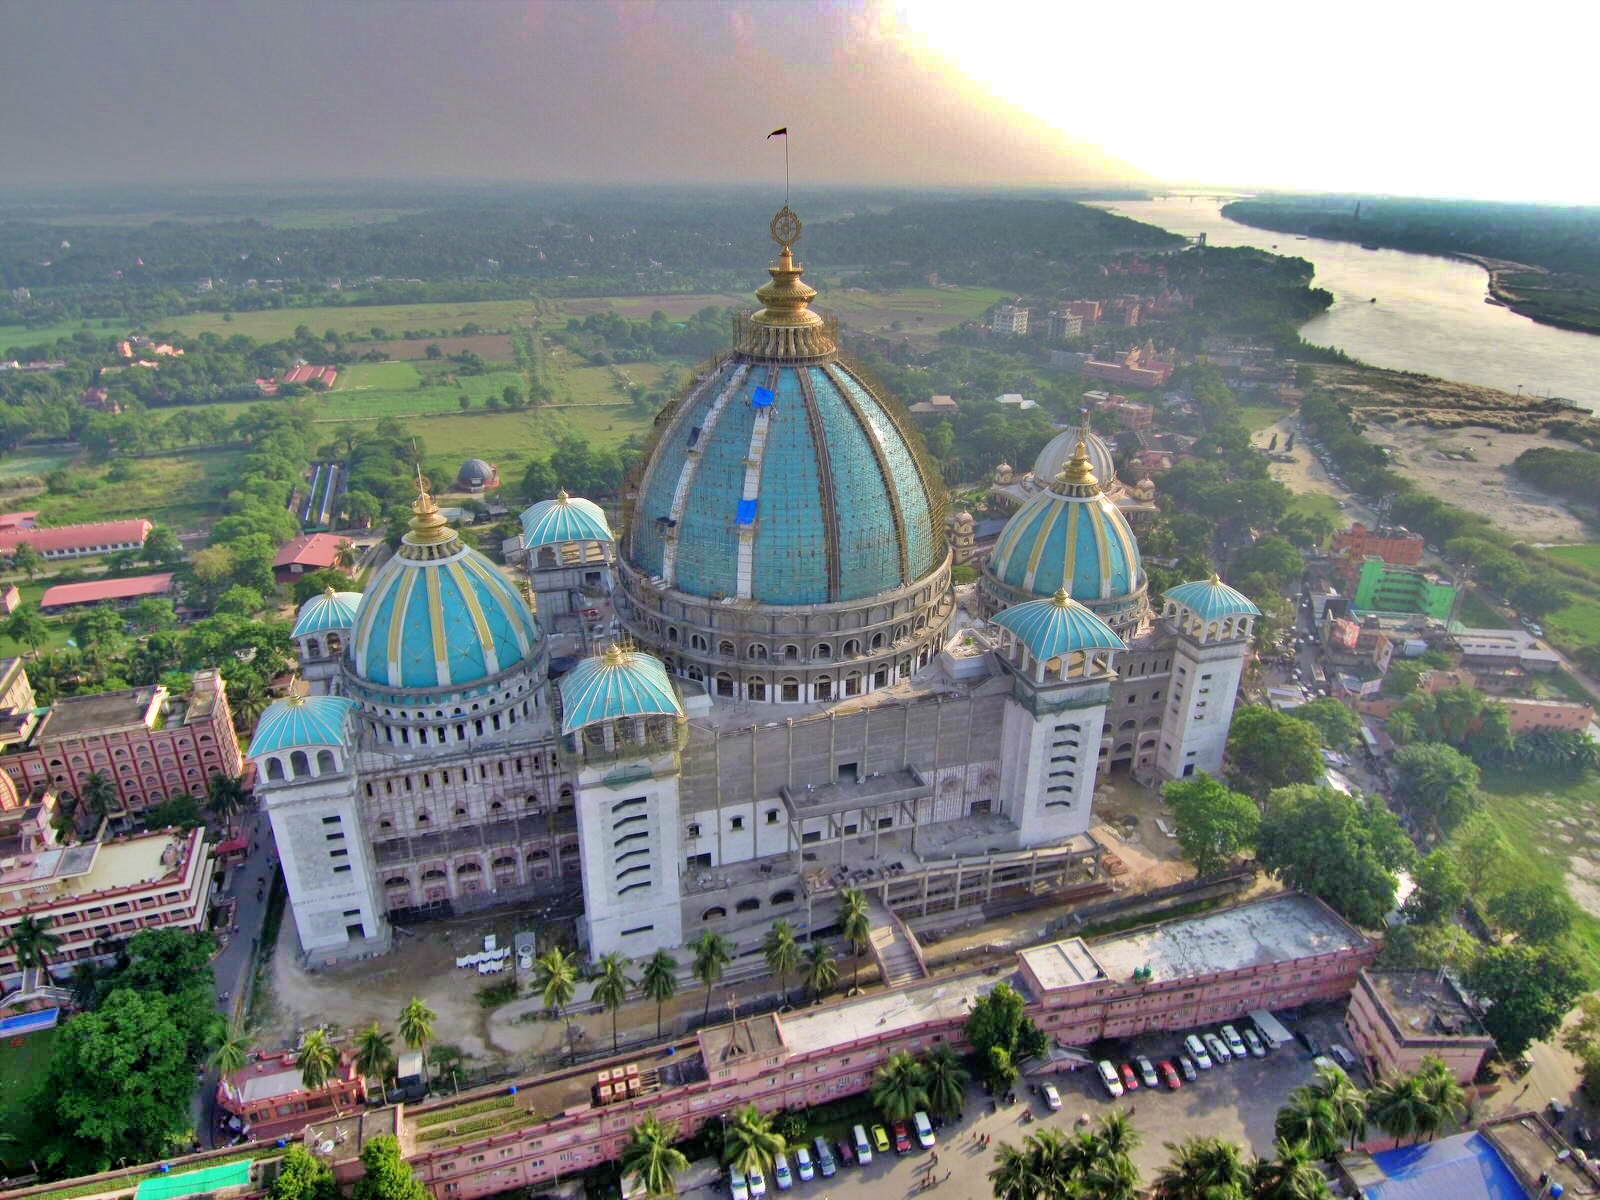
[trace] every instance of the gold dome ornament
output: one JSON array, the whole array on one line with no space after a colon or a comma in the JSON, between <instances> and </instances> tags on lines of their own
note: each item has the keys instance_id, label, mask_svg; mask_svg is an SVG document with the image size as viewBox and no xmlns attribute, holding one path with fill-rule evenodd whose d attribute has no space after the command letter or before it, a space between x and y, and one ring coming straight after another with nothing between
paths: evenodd
<instances>
[{"instance_id":1,"label":"gold dome ornament","mask_svg":"<svg viewBox=\"0 0 1600 1200\"><path fill-rule=\"evenodd\" d=\"M796 213L785 204L773 218L769 225L769 231L774 241L786 250L799 240L803 226Z\"/></svg>"}]
</instances>

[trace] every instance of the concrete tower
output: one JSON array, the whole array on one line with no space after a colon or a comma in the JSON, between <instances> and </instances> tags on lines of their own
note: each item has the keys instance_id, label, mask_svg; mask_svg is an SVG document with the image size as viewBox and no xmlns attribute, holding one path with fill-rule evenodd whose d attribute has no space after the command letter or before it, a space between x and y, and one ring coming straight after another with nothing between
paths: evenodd
<instances>
[{"instance_id":1,"label":"concrete tower","mask_svg":"<svg viewBox=\"0 0 1600 1200\"><path fill-rule=\"evenodd\" d=\"M1244 664L1249 654L1254 621L1261 612L1248 598L1213 575L1209 580L1185 583L1165 593L1161 619L1174 639L1171 680L1156 764L1161 778L1182 778L1201 771L1220 775L1228 732Z\"/></svg>"}]
</instances>

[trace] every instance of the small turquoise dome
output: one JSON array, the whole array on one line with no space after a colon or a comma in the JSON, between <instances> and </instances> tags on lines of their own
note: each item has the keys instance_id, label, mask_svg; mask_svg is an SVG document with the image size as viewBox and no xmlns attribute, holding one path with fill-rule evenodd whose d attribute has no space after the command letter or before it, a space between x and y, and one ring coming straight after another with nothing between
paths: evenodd
<instances>
[{"instance_id":1,"label":"small turquoise dome","mask_svg":"<svg viewBox=\"0 0 1600 1200\"><path fill-rule=\"evenodd\" d=\"M356 704L349 698L327 695L302 696L294 695L274 701L267 707L258 721L249 745L249 757L254 759L266 754L292 748L314 746L343 746L347 741L346 718Z\"/></svg>"},{"instance_id":2,"label":"small turquoise dome","mask_svg":"<svg viewBox=\"0 0 1600 1200\"><path fill-rule=\"evenodd\" d=\"M331 630L347 630L353 627L356 614L363 594L357 592L340 592L328 587L324 592L309 599L300 607L291 637L299 637L321 633Z\"/></svg>"},{"instance_id":3,"label":"small turquoise dome","mask_svg":"<svg viewBox=\"0 0 1600 1200\"><path fill-rule=\"evenodd\" d=\"M1125 650L1127 645L1104 621L1087 608L1073 600L1064 590L1059 590L1053 597L1014 605L1003 610L992 619L993 623L1011 631L1037 660L1043 661L1068 653L1098 649Z\"/></svg>"},{"instance_id":4,"label":"small turquoise dome","mask_svg":"<svg viewBox=\"0 0 1600 1200\"><path fill-rule=\"evenodd\" d=\"M1036 458L1033 468L1034 480L1042 487L1051 483L1065 468L1071 459L1079 442L1083 443L1093 471L1103 490L1115 484L1117 480L1113 455L1107 443L1085 423L1077 428L1062 431L1049 441Z\"/></svg>"},{"instance_id":5,"label":"small turquoise dome","mask_svg":"<svg viewBox=\"0 0 1600 1200\"><path fill-rule=\"evenodd\" d=\"M568 734L594 723L625 716L666 715L681 718L683 711L662 663L652 656L637 652L625 652L613 644L603 655L585 659L560 679L558 684L562 706L562 733Z\"/></svg>"},{"instance_id":6,"label":"small turquoise dome","mask_svg":"<svg viewBox=\"0 0 1600 1200\"><path fill-rule=\"evenodd\" d=\"M1242 593L1222 581L1214 574L1209 580L1188 582L1177 586L1164 593L1165 599L1187 607L1203 620L1209 620L1238 615L1261 615L1258 607Z\"/></svg>"},{"instance_id":7,"label":"small turquoise dome","mask_svg":"<svg viewBox=\"0 0 1600 1200\"><path fill-rule=\"evenodd\" d=\"M398 552L383 565L362 598L351 637L350 652L356 676L372 684L403 689L457 689L501 673L535 656L541 648L542 631L523 597L489 560L462 542L424 490L414 504L411 525Z\"/></svg>"},{"instance_id":8,"label":"small turquoise dome","mask_svg":"<svg viewBox=\"0 0 1600 1200\"><path fill-rule=\"evenodd\" d=\"M1101 490L1088 460L1086 444L1079 442L1078 451L1061 476L1028 499L1003 528L986 568L1001 584L1045 598L1064 588L1073 599L1082 602L1107 601L1135 594L1145 583L1137 542L1121 511Z\"/></svg>"},{"instance_id":9,"label":"small turquoise dome","mask_svg":"<svg viewBox=\"0 0 1600 1200\"><path fill-rule=\"evenodd\" d=\"M529 549L553 543L581 541L614 541L614 536L601 507L586 499L570 497L563 489L552 499L539 502L528 508L520 517L524 546Z\"/></svg>"}]
</instances>

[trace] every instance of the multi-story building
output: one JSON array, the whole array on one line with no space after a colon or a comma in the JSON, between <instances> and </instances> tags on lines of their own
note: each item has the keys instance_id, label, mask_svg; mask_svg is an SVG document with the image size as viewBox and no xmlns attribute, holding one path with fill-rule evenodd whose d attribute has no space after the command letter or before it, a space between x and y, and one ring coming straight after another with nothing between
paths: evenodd
<instances>
[{"instance_id":1,"label":"multi-story building","mask_svg":"<svg viewBox=\"0 0 1600 1200\"><path fill-rule=\"evenodd\" d=\"M1084 325L1084 316L1065 309L1056 309L1049 312L1047 319L1047 335L1050 340L1063 340L1081 336Z\"/></svg>"},{"instance_id":2,"label":"multi-story building","mask_svg":"<svg viewBox=\"0 0 1600 1200\"><path fill-rule=\"evenodd\" d=\"M87 777L98 772L116 785L116 817L139 812L183 792L203 796L213 774L240 775L243 764L222 677L214 668L195 672L188 697L173 697L162 684L61 699L46 708L36 707L20 661L12 658L0 666L0 723L0 765L24 797L48 788L64 798L81 798Z\"/></svg>"},{"instance_id":3,"label":"multi-story building","mask_svg":"<svg viewBox=\"0 0 1600 1200\"><path fill-rule=\"evenodd\" d=\"M340 1052L336 1068L320 1087L307 1088L294 1054L256 1056L246 1066L219 1081L216 1091L217 1106L240 1121L240 1131L256 1141L295 1135L313 1123L363 1105L367 1098L366 1080L355 1067L352 1053Z\"/></svg>"},{"instance_id":4,"label":"multi-story building","mask_svg":"<svg viewBox=\"0 0 1600 1200\"><path fill-rule=\"evenodd\" d=\"M1132 530L1077 438L1004 529L984 569L983 611L958 615L940 483L905 415L844 360L791 251L799 222L785 209L772 224L781 249L757 312L736 322L734 348L663 410L625 506L618 540L594 505L563 495L528 510L521 541L534 591L555 610L616 577L611 603L631 645L586 658L552 685L546 633L515 581L464 544L424 491L401 546L359 598L317 596L303 608L294 634L318 693L271 705L251 739L262 801L274 824L302 947L319 963L386 949L390 913L465 909L581 886L589 952L639 956L713 929L748 949L777 916L803 921L849 882L852 859L892 910L966 905L1017 878L1065 881L1088 851L1095 779L1114 769L1155 777L1216 770L1257 609L1217 579L1175 587L1154 612Z\"/></svg>"},{"instance_id":5,"label":"multi-story building","mask_svg":"<svg viewBox=\"0 0 1600 1200\"><path fill-rule=\"evenodd\" d=\"M1028 308L1012 304L1002 304L996 308L990 323L990 332L1015 336L1025 335L1028 330L1030 312Z\"/></svg>"},{"instance_id":6,"label":"multi-story building","mask_svg":"<svg viewBox=\"0 0 1600 1200\"><path fill-rule=\"evenodd\" d=\"M1372 531L1359 522L1347 529L1335 533L1330 544L1330 555L1340 560L1336 572L1347 589L1353 589L1366 558L1376 557L1391 565L1415 567L1420 563L1425 544L1421 536L1407 531L1380 528Z\"/></svg>"},{"instance_id":7,"label":"multi-story building","mask_svg":"<svg viewBox=\"0 0 1600 1200\"><path fill-rule=\"evenodd\" d=\"M1370 968L1360 971L1346 1014L1346 1025L1358 1053L1362 1055L1375 1078L1391 1078L1416 1071L1427 1056L1442 1060L1460 1084L1471 1084L1487 1055L1494 1049L1494 1041L1444 972L1431 970L1375 970Z\"/></svg>"}]
</instances>

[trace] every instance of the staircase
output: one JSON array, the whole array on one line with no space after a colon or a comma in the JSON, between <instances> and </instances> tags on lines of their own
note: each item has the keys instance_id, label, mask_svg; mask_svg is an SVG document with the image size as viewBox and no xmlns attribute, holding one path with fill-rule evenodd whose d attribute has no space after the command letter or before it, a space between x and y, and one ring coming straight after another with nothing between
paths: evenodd
<instances>
[{"instance_id":1,"label":"staircase","mask_svg":"<svg viewBox=\"0 0 1600 1200\"><path fill-rule=\"evenodd\" d=\"M878 900L874 899L869 904L870 929L869 942L883 978L888 987L898 987L928 978L928 972L922 958L920 947L913 933Z\"/></svg>"}]
</instances>

